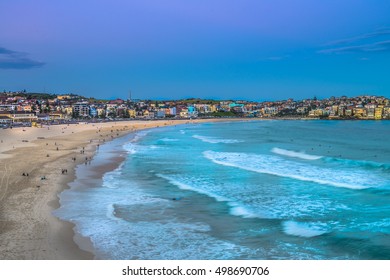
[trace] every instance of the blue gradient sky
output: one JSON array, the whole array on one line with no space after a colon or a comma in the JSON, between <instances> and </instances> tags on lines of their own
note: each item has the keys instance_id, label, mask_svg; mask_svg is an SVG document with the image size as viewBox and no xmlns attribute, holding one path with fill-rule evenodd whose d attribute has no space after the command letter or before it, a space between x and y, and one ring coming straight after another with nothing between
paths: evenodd
<instances>
[{"instance_id":1,"label":"blue gradient sky","mask_svg":"<svg viewBox=\"0 0 390 280\"><path fill-rule=\"evenodd\" d=\"M61 1L47 0L0 0L0 90L13 90L44 91L54 93L72 93L103 98L126 97L130 88L134 98L164 99L194 97L223 99L231 98L255 100L272 100L290 98L300 99L316 96L322 98L332 96L370 94L390 96L390 0L330 0L324 1L302 0L242 0L238 1L222 0L73 0Z\"/></svg>"}]
</instances>

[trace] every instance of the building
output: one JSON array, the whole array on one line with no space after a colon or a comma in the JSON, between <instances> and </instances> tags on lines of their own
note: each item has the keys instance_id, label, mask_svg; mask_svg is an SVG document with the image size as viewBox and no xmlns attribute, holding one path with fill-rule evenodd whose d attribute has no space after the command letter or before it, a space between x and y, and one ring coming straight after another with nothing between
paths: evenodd
<instances>
[{"instance_id":1,"label":"building","mask_svg":"<svg viewBox=\"0 0 390 280\"><path fill-rule=\"evenodd\" d=\"M69 95L57 95L57 99L60 100L70 100L71 98L71 96Z\"/></svg>"},{"instance_id":2,"label":"building","mask_svg":"<svg viewBox=\"0 0 390 280\"><path fill-rule=\"evenodd\" d=\"M12 119L10 117L6 116L0 116L0 126L8 126L12 124Z\"/></svg>"},{"instance_id":3,"label":"building","mask_svg":"<svg viewBox=\"0 0 390 280\"><path fill-rule=\"evenodd\" d=\"M90 107L90 109L89 113L92 118L94 118L98 116L97 110L98 109L94 107Z\"/></svg>"},{"instance_id":4,"label":"building","mask_svg":"<svg viewBox=\"0 0 390 280\"><path fill-rule=\"evenodd\" d=\"M106 113L106 110L102 108L98 108L96 109L97 111L97 116L100 118L105 117Z\"/></svg>"},{"instance_id":5,"label":"building","mask_svg":"<svg viewBox=\"0 0 390 280\"><path fill-rule=\"evenodd\" d=\"M187 118L189 117L188 110L189 109L183 108L180 110L179 116L182 118Z\"/></svg>"},{"instance_id":6,"label":"building","mask_svg":"<svg viewBox=\"0 0 390 280\"><path fill-rule=\"evenodd\" d=\"M383 118L385 118L390 119L390 107L384 107L383 110Z\"/></svg>"},{"instance_id":7,"label":"building","mask_svg":"<svg viewBox=\"0 0 390 280\"><path fill-rule=\"evenodd\" d=\"M89 107L88 102L80 102L73 104L72 109L73 114L76 116L83 117L87 117L89 116L89 112L90 108Z\"/></svg>"},{"instance_id":8,"label":"building","mask_svg":"<svg viewBox=\"0 0 390 280\"><path fill-rule=\"evenodd\" d=\"M366 118L367 116L367 110L366 108L362 108L358 107L360 108L355 108L353 109L353 113L356 118Z\"/></svg>"},{"instance_id":9,"label":"building","mask_svg":"<svg viewBox=\"0 0 390 280\"><path fill-rule=\"evenodd\" d=\"M6 111L2 111L1 113L0 111L0 117L3 117L3 120L9 122L6 120L11 119L13 123L16 122L31 122L37 120L37 116L34 113L30 112L18 112L16 111L12 112Z\"/></svg>"},{"instance_id":10,"label":"building","mask_svg":"<svg viewBox=\"0 0 390 280\"><path fill-rule=\"evenodd\" d=\"M158 111L157 109L156 116L158 118L165 118L165 110L161 109L159 109Z\"/></svg>"},{"instance_id":11,"label":"building","mask_svg":"<svg viewBox=\"0 0 390 280\"><path fill-rule=\"evenodd\" d=\"M188 117L191 118L196 118L198 116L198 112L194 106L188 106L187 111Z\"/></svg>"},{"instance_id":12,"label":"building","mask_svg":"<svg viewBox=\"0 0 390 280\"><path fill-rule=\"evenodd\" d=\"M379 120L383 118L383 108L375 108L374 117L376 120Z\"/></svg>"},{"instance_id":13,"label":"building","mask_svg":"<svg viewBox=\"0 0 390 280\"><path fill-rule=\"evenodd\" d=\"M229 110L232 111L239 113L241 113L245 111L245 109L244 104L239 104L232 102L234 103L230 103L229 106Z\"/></svg>"},{"instance_id":14,"label":"building","mask_svg":"<svg viewBox=\"0 0 390 280\"><path fill-rule=\"evenodd\" d=\"M176 116L177 112L176 107L171 107L170 109L169 107L169 112L170 110L169 115Z\"/></svg>"},{"instance_id":15,"label":"building","mask_svg":"<svg viewBox=\"0 0 390 280\"><path fill-rule=\"evenodd\" d=\"M70 115L68 116L72 115L73 111L73 108L71 107L63 107L61 111L67 115Z\"/></svg>"},{"instance_id":16,"label":"building","mask_svg":"<svg viewBox=\"0 0 390 280\"><path fill-rule=\"evenodd\" d=\"M11 112L9 111L0 111L0 117L7 117L11 119Z\"/></svg>"},{"instance_id":17,"label":"building","mask_svg":"<svg viewBox=\"0 0 390 280\"><path fill-rule=\"evenodd\" d=\"M135 118L136 116L136 110L132 109L128 109L128 113L130 117L131 118Z\"/></svg>"},{"instance_id":18,"label":"building","mask_svg":"<svg viewBox=\"0 0 390 280\"><path fill-rule=\"evenodd\" d=\"M65 118L65 115L60 111L55 111L57 112L53 112L49 113L49 118L52 120L60 120Z\"/></svg>"}]
</instances>

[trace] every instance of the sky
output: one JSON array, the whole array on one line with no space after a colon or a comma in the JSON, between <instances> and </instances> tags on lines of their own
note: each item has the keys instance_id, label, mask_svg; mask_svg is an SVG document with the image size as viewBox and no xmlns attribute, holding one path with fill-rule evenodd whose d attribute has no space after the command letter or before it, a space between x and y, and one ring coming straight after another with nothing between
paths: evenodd
<instances>
[{"instance_id":1,"label":"sky","mask_svg":"<svg viewBox=\"0 0 390 280\"><path fill-rule=\"evenodd\" d=\"M0 90L13 91L25 89L30 92L44 92L60 94L72 93L96 98L128 98L130 90L132 99L178 99L192 97L222 99L241 99L257 101L286 99L325 98L332 96L353 96L368 94L390 97L390 0L331 0L323 1L301 0L93 0L0 0Z\"/></svg>"}]
</instances>

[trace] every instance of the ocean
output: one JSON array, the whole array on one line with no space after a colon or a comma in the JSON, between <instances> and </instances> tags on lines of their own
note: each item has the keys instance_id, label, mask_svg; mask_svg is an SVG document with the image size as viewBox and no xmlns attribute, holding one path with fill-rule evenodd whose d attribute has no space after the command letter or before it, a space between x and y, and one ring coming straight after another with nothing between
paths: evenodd
<instances>
[{"instance_id":1,"label":"ocean","mask_svg":"<svg viewBox=\"0 0 390 280\"><path fill-rule=\"evenodd\" d=\"M78 233L91 239L97 259L266 259L285 260L390 259L390 121L376 121L268 120L243 122L188 124L136 132L101 146L90 165L81 165L76 169L77 179L60 196L61 207L53 213L61 219L73 222ZM112 171L101 173L103 165L120 163L119 167Z\"/></svg>"}]
</instances>

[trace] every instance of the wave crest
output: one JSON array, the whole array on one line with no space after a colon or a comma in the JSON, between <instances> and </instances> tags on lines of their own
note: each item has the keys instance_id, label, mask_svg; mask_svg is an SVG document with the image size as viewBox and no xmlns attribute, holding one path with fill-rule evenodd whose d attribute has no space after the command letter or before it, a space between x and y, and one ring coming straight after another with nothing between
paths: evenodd
<instances>
[{"instance_id":1,"label":"wave crest","mask_svg":"<svg viewBox=\"0 0 390 280\"><path fill-rule=\"evenodd\" d=\"M286 160L280 157L269 155L264 155L240 153L229 153L223 152L205 151L203 153L204 157L219 165L223 165L242 169L255 172L289 178L302 181L307 181L320 184L351 189L382 188L382 184L386 184L386 180L379 176L362 169L350 170L337 170L337 176L335 176L335 169L323 168L303 163Z\"/></svg>"},{"instance_id":2,"label":"wave crest","mask_svg":"<svg viewBox=\"0 0 390 280\"><path fill-rule=\"evenodd\" d=\"M270 151L276 154L282 155L284 156L298 158L306 160L317 160L322 158L322 156L319 156L307 154L303 152L299 152L288 150L283 149L275 147Z\"/></svg>"},{"instance_id":3,"label":"wave crest","mask_svg":"<svg viewBox=\"0 0 390 280\"><path fill-rule=\"evenodd\" d=\"M317 224L301 223L293 221L286 221L282 223L284 233L285 233L289 235L303 237L308 238L312 237L319 236L328 232L325 228L323 224Z\"/></svg>"},{"instance_id":4,"label":"wave crest","mask_svg":"<svg viewBox=\"0 0 390 280\"><path fill-rule=\"evenodd\" d=\"M240 216L244 218L266 218L265 216L261 216L252 212L239 203L223 196L216 194L211 191L205 190L201 188L193 186L178 180L172 177L160 174L157 174L157 176L166 180L170 183L174 185L183 190L188 190L196 192L205 195L214 199L219 202L226 202L230 208L229 213L234 216Z\"/></svg>"},{"instance_id":5,"label":"wave crest","mask_svg":"<svg viewBox=\"0 0 390 280\"><path fill-rule=\"evenodd\" d=\"M349 166L354 166L370 168L377 168L386 170L390 170L390 165L385 163L381 163L372 161L363 161L347 159L337 158L330 157L326 157L322 159L326 162L333 163L338 163Z\"/></svg>"},{"instance_id":6,"label":"wave crest","mask_svg":"<svg viewBox=\"0 0 390 280\"><path fill-rule=\"evenodd\" d=\"M243 142L244 141L233 139L222 139L214 137L206 136L196 135L191 136L196 139L198 139L204 142L209 143L215 144L222 143L228 144L237 143Z\"/></svg>"}]
</instances>

